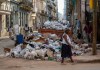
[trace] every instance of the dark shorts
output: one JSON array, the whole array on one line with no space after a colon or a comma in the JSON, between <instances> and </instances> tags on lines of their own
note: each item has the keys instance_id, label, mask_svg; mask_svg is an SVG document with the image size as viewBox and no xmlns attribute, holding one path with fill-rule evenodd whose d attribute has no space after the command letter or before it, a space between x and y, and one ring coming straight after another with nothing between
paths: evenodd
<instances>
[{"instance_id":1,"label":"dark shorts","mask_svg":"<svg viewBox=\"0 0 100 70\"><path fill-rule=\"evenodd\" d=\"M61 53L61 57L65 58L68 57L68 58L72 56L72 54L71 47L69 45L63 44L62 43Z\"/></svg>"}]
</instances>

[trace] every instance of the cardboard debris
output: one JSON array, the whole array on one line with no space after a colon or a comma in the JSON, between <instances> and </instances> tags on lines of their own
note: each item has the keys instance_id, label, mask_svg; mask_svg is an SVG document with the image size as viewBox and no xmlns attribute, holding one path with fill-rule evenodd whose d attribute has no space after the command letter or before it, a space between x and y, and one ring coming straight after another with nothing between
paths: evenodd
<instances>
[{"instance_id":1,"label":"cardboard debris","mask_svg":"<svg viewBox=\"0 0 100 70\"><path fill-rule=\"evenodd\" d=\"M49 59L50 58L54 58L57 59L58 62L61 58L61 56L60 49L61 51L61 46L59 42L58 37L56 34L48 34L50 35L46 37L44 36L40 33L37 33L37 31L35 35L35 33L31 36L28 37L28 40L24 41L27 43L23 45L19 45L20 48L22 49L20 50L17 48L18 46L14 47L16 48L11 48L15 50L12 51L17 53L14 53L14 55L15 57L20 56L18 57L24 58L28 57L28 59L35 59L35 58L39 57L39 56L43 58L41 59L45 58L44 59L46 58L43 56L47 55ZM86 53L91 51L91 47L88 46L88 44L81 44L81 45L73 43L72 53L76 56L82 55ZM36 54L35 52L38 50L44 50L47 52L39 51L39 53L42 53L44 54L41 54L41 56L39 55L35 56ZM30 52L34 51L34 53L34 55L30 54L32 53ZM7 57L8 55L12 56L11 55L10 53L9 55L7 51ZM50 50L51 47L53 50ZM26 54L27 52L27 56ZM34 58L32 57L34 56L34 57ZM29 39L30 38L32 39Z\"/></svg>"}]
</instances>

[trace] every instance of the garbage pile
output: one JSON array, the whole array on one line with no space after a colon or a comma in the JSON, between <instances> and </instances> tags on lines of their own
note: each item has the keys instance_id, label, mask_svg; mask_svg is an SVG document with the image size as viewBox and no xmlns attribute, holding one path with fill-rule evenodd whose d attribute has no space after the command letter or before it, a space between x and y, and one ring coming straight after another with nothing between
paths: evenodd
<instances>
[{"instance_id":1,"label":"garbage pile","mask_svg":"<svg viewBox=\"0 0 100 70\"><path fill-rule=\"evenodd\" d=\"M84 44L78 45L80 44L74 44L73 47L72 52L74 56L84 55L84 54L92 51L92 49L91 46L90 48L88 44Z\"/></svg>"},{"instance_id":2,"label":"garbage pile","mask_svg":"<svg viewBox=\"0 0 100 70\"><path fill-rule=\"evenodd\" d=\"M66 29L67 27L68 29L68 24L64 23L63 25L62 23L55 21L48 21L44 23L44 28L49 29L62 30Z\"/></svg>"},{"instance_id":3,"label":"garbage pile","mask_svg":"<svg viewBox=\"0 0 100 70\"><path fill-rule=\"evenodd\" d=\"M54 34L51 34L47 37L49 38L45 38L41 33L37 33L33 34L28 36L30 37L27 37L27 38L23 44L19 44L15 46L17 47L12 48L9 54L7 52L7 56L15 57L18 58L22 58L35 60L36 59L47 60L45 59L52 60L54 59L58 61L61 59L61 52L60 54L61 50L61 45L59 41L59 37L58 36ZM73 44L72 51L73 55L77 56L82 55L85 53L86 53L92 50L91 49L91 48L88 47L88 44L81 44L81 45L73 43L72 46Z\"/></svg>"}]
</instances>

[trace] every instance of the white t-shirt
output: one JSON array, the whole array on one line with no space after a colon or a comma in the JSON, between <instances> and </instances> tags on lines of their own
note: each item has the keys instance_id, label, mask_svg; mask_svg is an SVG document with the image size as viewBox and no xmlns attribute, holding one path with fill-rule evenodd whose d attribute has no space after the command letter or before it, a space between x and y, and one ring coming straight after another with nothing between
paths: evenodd
<instances>
[{"instance_id":1,"label":"white t-shirt","mask_svg":"<svg viewBox=\"0 0 100 70\"><path fill-rule=\"evenodd\" d=\"M64 32L63 36L66 35L67 36L67 40L69 43L70 45L72 43L70 37L66 34ZM62 43L68 45L68 42L67 44L65 40L62 36Z\"/></svg>"},{"instance_id":2,"label":"white t-shirt","mask_svg":"<svg viewBox=\"0 0 100 70\"><path fill-rule=\"evenodd\" d=\"M14 32L17 36L19 33L19 27L16 23L16 25L14 25L13 29L14 27Z\"/></svg>"}]
</instances>

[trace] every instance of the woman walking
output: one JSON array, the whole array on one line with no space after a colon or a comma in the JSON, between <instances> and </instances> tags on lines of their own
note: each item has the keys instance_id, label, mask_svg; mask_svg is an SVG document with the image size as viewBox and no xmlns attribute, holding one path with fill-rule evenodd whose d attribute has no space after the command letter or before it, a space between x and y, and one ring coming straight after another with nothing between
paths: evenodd
<instances>
[{"instance_id":1,"label":"woman walking","mask_svg":"<svg viewBox=\"0 0 100 70\"><path fill-rule=\"evenodd\" d=\"M71 41L70 37L72 34L71 30L67 29L66 31L65 29L65 32L62 37L62 42L61 55L62 59L61 62L62 64L66 64L65 63L64 59L67 57L71 59L71 62L74 62L72 57L72 53L71 49L72 45L71 46Z\"/></svg>"}]
</instances>

